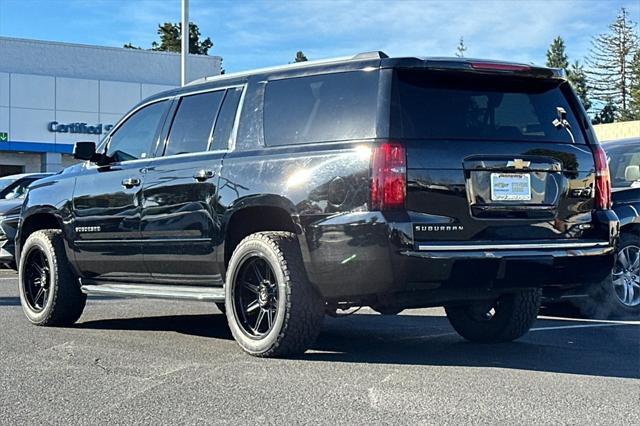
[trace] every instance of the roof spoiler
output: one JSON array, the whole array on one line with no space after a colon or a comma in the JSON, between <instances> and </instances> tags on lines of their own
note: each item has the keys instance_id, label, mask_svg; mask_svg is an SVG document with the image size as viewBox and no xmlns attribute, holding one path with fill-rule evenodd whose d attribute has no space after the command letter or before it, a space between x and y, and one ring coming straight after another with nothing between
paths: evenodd
<instances>
[{"instance_id":1,"label":"roof spoiler","mask_svg":"<svg viewBox=\"0 0 640 426\"><path fill-rule=\"evenodd\" d=\"M566 80L567 77L564 69L541 67L533 65L498 61L469 59L459 60L448 58L417 58L417 62L409 67L423 68L439 70L453 70L495 74L508 74L544 78L559 79Z\"/></svg>"}]
</instances>

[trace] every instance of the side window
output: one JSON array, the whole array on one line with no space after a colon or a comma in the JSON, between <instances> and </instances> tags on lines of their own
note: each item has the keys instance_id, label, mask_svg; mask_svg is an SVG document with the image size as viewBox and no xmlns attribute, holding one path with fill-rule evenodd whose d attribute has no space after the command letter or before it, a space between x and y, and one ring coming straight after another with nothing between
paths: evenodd
<instances>
[{"instance_id":1,"label":"side window","mask_svg":"<svg viewBox=\"0 0 640 426\"><path fill-rule=\"evenodd\" d=\"M167 106L167 101L160 101L147 106L141 109L129 117L115 132L111 137L106 153L113 161L118 162L146 158L149 154L156 139L159 126Z\"/></svg>"},{"instance_id":2,"label":"side window","mask_svg":"<svg viewBox=\"0 0 640 426\"><path fill-rule=\"evenodd\" d=\"M365 139L375 137L378 87L379 73L357 71L271 81L266 85L264 108L264 125L265 141L268 146L344 140Z\"/></svg>"},{"instance_id":3,"label":"side window","mask_svg":"<svg viewBox=\"0 0 640 426\"><path fill-rule=\"evenodd\" d=\"M172 155L204 151L208 148L213 126L221 104L225 91L220 89L220 91L210 92L186 96L181 99L170 130L168 141L168 145L164 155Z\"/></svg>"},{"instance_id":4,"label":"side window","mask_svg":"<svg viewBox=\"0 0 640 426\"><path fill-rule=\"evenodd\" d=\"M229 148L229 140L231 136L239 102L242 92L242 87L227 90L225 98L217 118L211 146L210 150L223 150Z\"/></svg>"}]
</instances>

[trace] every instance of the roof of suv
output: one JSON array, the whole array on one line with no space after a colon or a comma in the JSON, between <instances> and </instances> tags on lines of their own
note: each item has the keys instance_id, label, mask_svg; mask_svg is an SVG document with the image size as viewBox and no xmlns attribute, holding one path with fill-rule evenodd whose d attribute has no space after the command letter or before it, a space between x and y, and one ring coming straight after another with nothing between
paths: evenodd
<instances>
[{"instance_id":1,"label":"roof of suv","mask_svg":"<svg viewBox=\"0 0 640 426\"><path fill-rule=\"evenodd\" d=\"M158 93L141 101L139 105L188 93L198 91L245 84L248 78L254 77L258 78L273 79L299 77L324 73L386 68L408 68L485 73L541 78L566 79L564 71L560 69L550 68L518 63L466 58L434 57L391 57L380 51L360 53L352 56L322 60L302 62L208 77L193 81L185 86Z\"/></svg>"},{"instance_id":2,"label":"roof of suv","mask_svg":"<svg viewBox=\"0 0 640 426\"><path fill-rule=\"evenodd\" d=\"M206 77L191 82L186 86L192 86L212 82L222 81L255 75L278 73L295 70L317 68L324 68L348 64L365 66L374 64L382 68L401 67L414 67L440 69L451 69L471 71L478 71L521 72L538 76L552 78L565 78L564 71L560 69L534 66L527 64L481 59L450 57L390 57L381 51L374 51L361 53L351 56L312 61L301 62L272 67L256 69L237 73Z\"/></svg>"}]
</instances>

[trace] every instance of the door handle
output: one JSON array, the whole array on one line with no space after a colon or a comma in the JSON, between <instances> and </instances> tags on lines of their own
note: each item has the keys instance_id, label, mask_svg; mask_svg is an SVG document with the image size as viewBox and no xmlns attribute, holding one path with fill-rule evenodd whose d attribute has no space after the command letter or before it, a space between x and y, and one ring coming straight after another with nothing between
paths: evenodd
<instances>
[{"instance_id":1,"label":"door handle","mask_svg":"<svg viewBox=\"0 0 640 426\"><path fill-rule=\"evenodd\" d=\"M139 186L141 184L141 180L137 178L127 178L122 180L122 186L129 189L135 187Z\"/></svg>"},{"instance_id":2,"label":"door handle","mask_svg":"<svg viewBox=\"0 0 640 426\"><path fill-rule=\"evenodd\" d=\"M212 170L208 170L202 169L196 172L193 176L193 178L199 182L203 182L214 177L216 173Z\"/></svg>"}]
</instances>

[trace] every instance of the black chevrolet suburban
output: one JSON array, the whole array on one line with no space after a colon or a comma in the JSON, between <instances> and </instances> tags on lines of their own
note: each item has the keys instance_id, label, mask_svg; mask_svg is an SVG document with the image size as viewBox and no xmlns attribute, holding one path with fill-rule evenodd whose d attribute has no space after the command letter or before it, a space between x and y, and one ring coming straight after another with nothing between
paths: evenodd
<instances>
[{"instance_id":1,"label":"black chevrolet suburban","mask_svg":"<svg viewBox=\"0 0 640 426\"><path fill-rule=\"evenodd\" d=\"M318 335L323 317L366 305L386 315L410 308L444 306L452 326L466 339L483 342L506 342L526 334L536 317L542 292L561 292L602 279L611 272L619 224L611 205L610 179L605 154L596 140L584 110L560 71L526 65L466 59L430 58L390 58L379 51L336 60L304 63L210 78L145 99L121 119L98 146L88 142L76 143L75 158L88 160L35 183L24 202L16 241L22 308L31 322L40 325L69 325L80 318L88 294L160 297L211 301L225 311L232 334L245 351L256 356L284 356L304 352Z\"/></svg>"}]
</instances>

